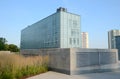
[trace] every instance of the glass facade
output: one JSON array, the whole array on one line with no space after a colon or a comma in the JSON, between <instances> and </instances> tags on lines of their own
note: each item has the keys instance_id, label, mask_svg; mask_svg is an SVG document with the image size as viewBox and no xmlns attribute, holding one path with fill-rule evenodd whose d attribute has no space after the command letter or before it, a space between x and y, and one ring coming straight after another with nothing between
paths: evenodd
<instances>
[{"instance_id":1,"label":"glass facade","mask_svg":"<svg viewBox=\"0 0 120 79\"><path fill-rule=\"evenodd\" d=\"M120 36L115 36L115 40L116 44L115 43L117 50L118 48L118 57L120 61Z\"/></svg>"},{"instance_id":2,"label":"glass facade","mask_svg":"<svg viewBox=\"0 0 120 79\"><path fill-rule=\"evenodd\" d=\"M120 49L120 36L115 36L116 44L116 48Z\"/></svg>"},{"instance_id":3,"label":"glass facade","mask_svg":"<svg viewBox=\"0 0 120 79\"><path fill-rule=\"evenodd\" d=\"M61 48L66 48L77 47L81 47L81 42L80 33L81 35L80 28L80 17L81 16L77 15L71 13L65 12L60 12L61 16L60 14L61 19L60 17L61 21L60 19L61 26L60 31L61 33L60 38L61 42L60 45L61 43Z\"/></svg>"},{"instance_id":4,"label":"glass facade","mask_svg":"<svg viewBox=\"0 0 120 79\"><path fill-rule=\"evenodd\" d=\"M21 49L32 49L49 48L66 48L77 47L81 47L80 29L80 16L75 14L70 13L63 10L64 11L58 11L55 13L35 23L27 27L21 31Z\"/></svg>"},{"instance_id":5,"label":"glass facade","mask_svg":"<svg viewBox=\"0 0 120 79\"><path fill-rule=\"evenodd\" d=\"M115 36L116 36L120 35L120 30L112 30L108 32L108 46L111 50L112 49L116 48L115 41Z\"/></svg>"}]
</instances>

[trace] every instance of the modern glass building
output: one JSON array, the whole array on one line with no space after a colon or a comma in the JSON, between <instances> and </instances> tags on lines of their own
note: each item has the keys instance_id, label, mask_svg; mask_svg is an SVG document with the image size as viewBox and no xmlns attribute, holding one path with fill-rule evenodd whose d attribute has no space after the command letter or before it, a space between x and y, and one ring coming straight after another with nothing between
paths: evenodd
<instances>
[{"instance_id":1,"label":"modern glass building","mask_svg":"<svg viewBox=\"0 0 120 79\"><path fill-rule=\"evenodd\" d=\"M120 49L120 36L115 36L116 46L116 48Z\"/></svg>"},{"instance_id":2,"label":"modern glass building","mask_svg":"<svg viewBox=\"0 0 120 79\"><path fill-rule=\"evenodd\" d=\"M115 36L115 40L116 44L115 43L117 50L118 48L118 54L119 58L118 56L119 60L120 60L120 36Z\"/></svg>"},{"instance_id":3,"label":"modern glass building","mask_svg":"<svg viewBox=\"0 0 120 79\"><path fill-rule=\"evenodd\" d=\"M57 9L56 13L53 14L33 24L27 27L21 31L21 49L33 49L50 48L66 48L81 47L81 34L80 23L81 25L80 20L80 15L75 14L67 12L67 9L63 8L62 9L61 7Z\"/></svg>"},{"instance_id":4,"label":"modern glass building","mask_svg":"<svg viewBox=\"0 0 120 79\"><path fill-rule=\"evenodd\" d=\"M115 37L116 36L120 35L120 30L110 30L108 33L108 47L111 49L115 49L116 48Z\"/></svg>"}]
</instances>

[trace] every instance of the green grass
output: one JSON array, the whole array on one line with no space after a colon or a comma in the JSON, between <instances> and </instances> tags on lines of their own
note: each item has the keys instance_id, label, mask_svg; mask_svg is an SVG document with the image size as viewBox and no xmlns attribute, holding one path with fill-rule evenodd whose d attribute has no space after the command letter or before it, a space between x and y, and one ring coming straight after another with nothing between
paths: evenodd
<instances>
[{"instance_id":1,"label":"green grass","mask_svg":"<svg viewBox=\"0 0 120 79\"><path fill-rule=\"evenodd\" d=\"M18 79L28 76L35 75L40 73L44 73L44 72L48 71L48 56L43 56L45 57L41 56L28 57L24 57L20 55L12 54L0 53L0 79Z\"/></svg>"}]
</instances>

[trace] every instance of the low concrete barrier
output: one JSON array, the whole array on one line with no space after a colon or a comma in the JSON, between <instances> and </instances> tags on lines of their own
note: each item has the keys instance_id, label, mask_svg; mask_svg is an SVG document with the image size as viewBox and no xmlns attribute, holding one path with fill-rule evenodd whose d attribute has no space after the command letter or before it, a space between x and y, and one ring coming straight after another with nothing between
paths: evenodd
<instances>
[{"instance_id":1,"label":"low concrete barrier","mask_svg":"<svg viewBox=\"0 0 120 79\"><path fill-rule=\"evenodd\" d=\"M48 55L49 57L49 66L51 70L52 68L52 70L68 74L77 74L93 72L102 72L114 70L118 68L119 68L119 66L113 67L115 66L111 66L113 65L117 63L118 63L118 53L116 49L89 49L73 48L52 48L48 49L25 49L20 51L20 53L26 56L35 55L43 55L41 56Z\"/></svg>"}]
</instances>

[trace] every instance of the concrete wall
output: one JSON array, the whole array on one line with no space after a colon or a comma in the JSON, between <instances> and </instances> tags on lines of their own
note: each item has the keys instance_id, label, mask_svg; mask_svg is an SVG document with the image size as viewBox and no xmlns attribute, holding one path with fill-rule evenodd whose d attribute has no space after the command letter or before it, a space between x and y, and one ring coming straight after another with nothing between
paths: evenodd
<instances>
[{"instance_id":1,"label":"concrete wall","mask_svg":"<svg viewBox=\"0 0 120 79\"><path fill-rule=\"evenodd\" d=\"M49 63L49 67L53 70L58 71L63 73L70 74L70 49L50 49L48 50L49 52L49 58L50 62Z\"/></svg>"},{"instance_id":2,"label":"concrete wall","mask_svg":"<svg viewBox=\"0 0 120 79\"><path fill-rule=\"evenodd\" d=\"M113 64L119 63L118 62L118 53L116 49L78 49L72 48L70 49L71 55L70 54L71 62L70 60L71 64L71 74L79 74L84 73L95 72L99 72L103 71L102 72L106 71L106 70L107 69L107 71L111 71L110 70L114 69L114 67L110 68L111 69L104 68L105 65L109 66L108 67L112 65Z\"/></svg>"},{"instance_id":3,"label":"concrete wall","mask_svg":"<svg viewBox=\"0 0 120 79\"><path fill-rule=\"evenodd\" d=\"M54 48L52 49L25 49L20 51L21 53L22 54L26 56L30 56L43 55L41 56L45 55L48 55L49 57L49 68L55 71L62 72L63 73L70 74L70 49L69 48L67 49Z\"/></svg>"},{"instance_id":4,"label":"concrete wall","mask_svg":"<svg viewBox=\"0 0 120 79\"><path fill-rule=\"evenodd\" d=\"M89 49L73 48L63 48L65 49L58 48L54 48L52 49L37 49L21 50L21 54L26 55L48 55L49 57L49 66L52 70L68 74L78 74L92 72L98 72L102 70L103 72L106 71L106 64L107 66L107 67L111 67L111 68L107 70L109 70L114 69L116 68L110 66L117 63L118 63L118 53L116 49Z\"/></svg>"}]
</instances>

